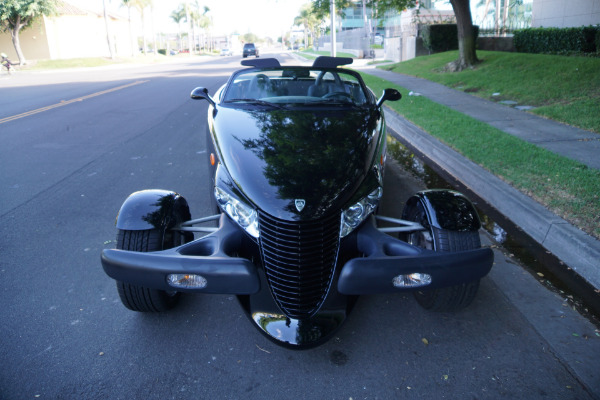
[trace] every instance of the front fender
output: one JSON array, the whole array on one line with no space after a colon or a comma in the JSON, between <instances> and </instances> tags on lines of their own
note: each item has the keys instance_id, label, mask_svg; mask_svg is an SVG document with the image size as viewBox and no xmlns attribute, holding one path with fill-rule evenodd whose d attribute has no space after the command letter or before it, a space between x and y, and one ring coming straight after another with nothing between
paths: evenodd
<instances>
[{"instance_id":1,"label":"front fender","mask_svg":"<svg viewBox=\"0 0 600 400\"><path fill-rule=\"evenodd\" d=\"M186 200L180 195L172 191L160 190L155 189L153 190L145 190L132 193L124 202L117 216L116 223L117 228L121 230L144 230L157 229L164 231L171 228L180 223L191 219L188 205Z\"/></svg>"},{"instance_id":2,"label":"front fender","mask_svg":"<svg viewBox=\"0 0 600 400\"><path fill-rule=\"evenodd\" d=\"M455 231L478 231L481 227L481 223L477 211L471 202L462 194L452 190L435 189L418 192L408 200L404 209L402 219L408 219L408 212L417 202L421 203L426 213L430 226L440 229Z\"/></svg>"}]
</instances>

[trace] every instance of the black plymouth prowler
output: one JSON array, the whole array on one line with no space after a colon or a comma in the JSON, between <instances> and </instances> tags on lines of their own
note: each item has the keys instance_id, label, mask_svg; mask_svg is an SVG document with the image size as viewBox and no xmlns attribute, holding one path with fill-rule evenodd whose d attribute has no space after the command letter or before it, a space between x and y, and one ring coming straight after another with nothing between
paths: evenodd
<instances>
[{"instance_id":1,"label":"black plymouth prowler","mask_svg":"<svg viewBox=\"0 0 600 400\"><path fill-rule=\"evenodd\" d=\"M471 202L460 193L448 190L429 190L416 193L405 203L401 220L379 215L378 204L384 191L383 180L386 158L386 128L382 103L401 99L398 90L386 89L379 99L366 86L358 73L340 66L352 63L350 58L317 57L312 66L283 66L274 58L243 60L242 65L213 96L203 87L192 90L191 98L208 101L207 152L213 215L193 220L184 196L172 191L152 189L131 194L122 205L117 218L117 249L103 250L101 262L106 273L115 280L122 303L133 311L154 312L171 309L183 293L235 294L251 322L275 343L294 348L305 348L323 343L343 324L361 294L414 292L417 302L427 309L446 311L464 308L474 300L480 281L492 268L493 254L490 248L481 248L479 236L480 220Z\"/></svg>"}]
</instances>

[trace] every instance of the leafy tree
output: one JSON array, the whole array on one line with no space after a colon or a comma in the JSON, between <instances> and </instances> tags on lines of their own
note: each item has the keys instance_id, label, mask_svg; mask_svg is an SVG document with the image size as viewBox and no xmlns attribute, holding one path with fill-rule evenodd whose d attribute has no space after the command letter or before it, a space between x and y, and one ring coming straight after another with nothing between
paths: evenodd
<instances>
[{"instance_id":1,"label":"leafy tree","mask_svg":"<svg viewBox=\"0 0 600 400\"><path fill-rule=\"evenodd\" d=\"M457 21L459 48L459 59L454 61L448 65L448 69L452 71L458 71L466 68L470 68L478 62L475 48L476 44L470 8L470 0L449 0L452 6ZM389 11L393 11L400 12L408 8L412 8L416 6L416 0L367 0L367 5L372 8L377 10L378 15L382 15ZM330 0L313 0L313 7L314 13L323 18L329 14ZM336 7L348 7L348 0L335 0Z\"/></svg>"},{"instance_id":2,"label":"leafy tree","mask_svg":"<svg viewBox=\"0 0 600 400\"><path fill-rule=\"evenodd\" d=\"M326 19L329 16L331 3L330 0L314 0L312 5L314 14L317 19L322 20ZM351 6L352 2L349 0L335 0L335 4L336 10L338 15L343 15L343 10Z\"/></svg>"},{"instance_id":3,"label":"leafy tree","mask_svg":"<svg viewBox=\"0 0 600 400\"><path fill-rule=\"evenodd\" d=\"M470 0L450 0L457 21L459 52L459 58L448 65L448 70L453 71L459 71L471 67L478 62L476 54L476 44L470 8ZM408 8L415 7L415 0L369 0L368 4L372 7L377 7L378 11L381 15L387 11L395 10L396 11L401 11Z\"/></svg>"},{"instance_id":4,"label":"leafy tree","mask_svg":"<svg viewBox=\"0 0 600 400\"><path fill-rule=\"evenodd\" d=\"M57 4L57 0L0 0L0 31L9 31L11 34L12 41L21 65L25 65L27 61L20 47L19 34L20 31L30 26L35 19L44 15L50 15L55 12Z\"/></svg>"},{"instance_id":5,"label":"leafy tree","mask_svg":"<svg viewBox=\"0 0 600 400\"><path fill-rule=\"evenodd\" d=\"M317 28L321 21L322 20L317 19L315 15L309 2L301 7L299 15L295 17L294 21L294 25L299 25L303 27L304 31L304 47L308 48L309 45L308 40L308 32L310 32L313 38L317 38L316 32Z\"/></svg>"},{"instance_id":6,"label":"leafy tree","mask_svg":"<svg viewBox=\"0 0 600 400\"><path fill-rule=\"evenodd\" d=\"M258 37L258 36L252 33L247 33L242 36L242 39L244 43L257 43L259 38Z\"/></svg>"},{"instance_id":7,"label":"leafy tree","mask_svg":"<svg viewBox=\"0 0 600 400\"><path fill-rule=\"evenodd\" d=\"M452 71L460 71L467 68L471 68L479 61L476 54L476 38L473 26L469 0L450 0L452 7L454 11L457 23L459 48L459 59L452 62L448 65L448 69Z\"/></svg>"}]
</instances>

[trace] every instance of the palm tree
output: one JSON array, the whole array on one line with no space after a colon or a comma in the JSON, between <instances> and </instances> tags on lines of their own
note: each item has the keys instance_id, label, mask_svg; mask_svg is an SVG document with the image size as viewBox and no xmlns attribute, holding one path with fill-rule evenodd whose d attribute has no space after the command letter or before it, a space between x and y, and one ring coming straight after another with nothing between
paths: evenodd
<instances>
[{"instance_id":1,"label":"palm tree","mask_svg":"<svg viewBox=\"0 0 600 400\"><path fill-rule=\"evenodd\" d=\"M178 24L178 43L179 49L180 51L182 47L181 38L181 22L185 19L186 15L185 13L185 9L183 5L180 5L178 9L173 11L170 15L171 19Z\"/></svg>"},{"instance_id":2,"label":"palm tree","mask_svg":"<svg viewBox=\"0 0 600 400\"><path fill-rule=\"evenodd\" d=\"M155 57L157 54L157 46L155 29L154 22L154 0L147 0L149 4L150 8L151 16L151 27L153 46L153 50Z\"/></svg>"},{"instance_id":3,"label":"palm tree","mask_svg":"<svg viewBox=\"0 0 600 400\"><path fill-rule=\"evenodd\" d=\"M103 13L105 25L107 41L110 55L110 58L112 59L116 58L114 56L113 48L110 36L108 20L106 8L106 2L107 1L103 0Z\"/></svg>"},{"instance_id":4,"label":"palm tree","mask_svg":"<svg viewBox=\"0 0 600 400\"><path fill-rule=\"evenodd\" d=\"M200 6L198 0L195 0L191 7L190 16L192 26L194 43L194 49L196 46L196 29L197 27L205 29L210 25L210 19L206 15L210 10L210 8L206 6ZM203 9L203 12L200 10ZM197 44L200 45L200 43Z\"/></svg>"},{"instance_id":5,"label":"palm tree","mask_svg":"<svg viewBox=\"0 0 600 400\"><path fill-rule=\"evenodd\" d=\"M122 0L122 5L126 6L128 10L128 17L129 33L130 39L131 53L132 58L135 54L134 48L137 47L137 43L133 39L132 27L131 20L131 9L135 0Z\"/></svg>"},{"instance_id":6,"label":"palm tree","mask_svg":"<svg viewBox=\"0 0 600 400\"><path fill-rule=\"evenodd\" d=\"M148 6L152 4L152 0L122 0L123 5L127 6L130 12L130 8L135 8L140 13L142 22L143 40L143 51L146 55L147 45L145 31L145 18L144 11ZM131 20L130 22L130 33L131 31Z\"/></svg>"},{"instance_id":7,"label":"palm tree","mask_svg":"<svg viewBox=\"0 0 600 400\"><path fill-rule=\"evenodd\" d=\"M310 32L312 38L314 43L315 33L315 29L319 24L319 20L315 14L312 7L312 3L306 3L301 7L299 15L295 17L294 21L294 25L301 25L304 30L304 47L308 49L308 33Z\"/></svg>"}]
</instances>

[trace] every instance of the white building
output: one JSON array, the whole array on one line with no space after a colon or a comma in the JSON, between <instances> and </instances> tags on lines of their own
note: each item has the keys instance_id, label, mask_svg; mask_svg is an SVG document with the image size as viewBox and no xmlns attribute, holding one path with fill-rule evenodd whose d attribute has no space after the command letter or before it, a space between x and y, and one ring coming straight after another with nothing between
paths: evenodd
<instances>
[{"instance_id":1,"label":"white building","mask_svg":"<svg viewBox=\"0 0 600 400\"><path fill-rule=\"evenodd\" d=\"M532 27L576 27L600 24L600 0L533 0L533 4Z\"/></svg>"},{"instance_id":2,"label":"white building","mask_svg":"<svg viewBox=\"0 0 600 400\"><path fill-rule=\"evenodd\" d=\"M90 10L77 7L63 0L58 3L56 16L38 18L30 27L21 30L19 34L20 45L26 60L47 59L62 59L86 57L109 57L110 53L108 45L104 16L102 10ZM136 39L130 37L129 26L127 19L113 13L108 13L108 23L111 40L115 54L122 57L131 56L133 51L137 51ZM0 51L6 53L11 60L17 62L18 58L9 32L0 33Z\"/></svg>"}]
</instances>

